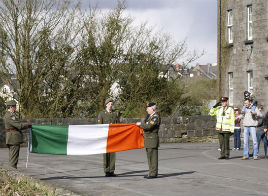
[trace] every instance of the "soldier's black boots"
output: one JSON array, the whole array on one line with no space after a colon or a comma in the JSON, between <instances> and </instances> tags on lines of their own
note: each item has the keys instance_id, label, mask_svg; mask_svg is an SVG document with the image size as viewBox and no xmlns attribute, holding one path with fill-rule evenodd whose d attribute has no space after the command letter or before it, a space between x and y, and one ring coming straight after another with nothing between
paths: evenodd
<instances>
[{"instance_id":1,"label":"soldier's black boots","mask_svg":"<svg viewBox=\"0 0 268 196\"><path fill-rule=\"evenodd\" d=\"M143 177L147 179L153 179L158 177L156 176L150 176L147 175Z\"/></svg>"},{"instance_id":2,"label":"soldier's black boots","mask_svg":"<svg viewBox=\"0 0 268 196\"><path fill-rule=\"evenodd\" d=\"M106 172L105 177L116 177L117 175L113 172Z\"/></svg>"},{"instance_id":3,"label":"soldier's black boots","mask_svg":"<svg viewBox=\"0 0 268 196\"><path fill-rule=\"evenodd\" d=\"M221 160L222 159L229 160L229 157L220 157L217 159Z\"/></svg>"}]
</instances>

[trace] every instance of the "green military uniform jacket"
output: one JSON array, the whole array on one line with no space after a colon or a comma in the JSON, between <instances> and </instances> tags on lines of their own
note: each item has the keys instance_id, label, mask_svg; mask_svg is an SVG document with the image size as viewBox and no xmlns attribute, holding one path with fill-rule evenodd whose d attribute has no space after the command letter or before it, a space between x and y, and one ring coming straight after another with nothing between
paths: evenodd
<instances>
[{"instance_id":1,"label":"green military uniform jacket","mask_svg":"<svg viewBox=\"0 0 268 196\"><path fill-rule=\"evenodd\" d=\"M146 119L145 120L145 121L141 123L140 127L144 130L144 137L145 141L144 144L145 148L158 148L159 146L159 138L158 133L160 125L161 120L159 115L156 113L154 113Z\"/></svg>"},{"instance_id":2,"label":"green military uniform jacket","mask_svg":"<svg viewBox=\"0 0 268 196\"><path fill-rule=\"evenodd\" d=\"M106 111L108 110L104 110L100 112L98 116L98 124L104 124L119 123L119 116L117 112L113 110L110 112Z\"/></svg>"},{"instance_id":3,"label":"green military uniform jacket","mask_svg":"<svg viewBox=\"0 0 268 196\"><path fill-rule=\"evenodd\" d=\"M20 122L17 116L16 112L12 113L9 111L7 111L4 117L5 127L6 130L15 130L17 131L7 132L6 133L6 144L14 145L23 143L23 135L21 131L23 129L27 128L28 126L27 124L23 123Z\"/></svg>"}]
</instances>

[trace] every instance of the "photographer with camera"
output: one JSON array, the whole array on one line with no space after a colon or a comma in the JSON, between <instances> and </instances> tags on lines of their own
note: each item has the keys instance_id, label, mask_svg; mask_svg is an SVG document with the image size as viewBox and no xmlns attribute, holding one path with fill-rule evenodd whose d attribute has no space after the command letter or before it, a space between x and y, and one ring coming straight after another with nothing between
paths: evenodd
<instances>
[{"instance_id":1,"label":"photographer with camera","mask_svg":"<svg viewBox=\"0 0 268 196\"><path fill-rule=\"evenodd\" d=\"M221 153L220 157L217 159L224 159L228 160L230 155L230 153L229 140L232 133L234 133L234 125L235 119L234 112L233 108L228 106L228 97L222 97L218 103L213 106L210 110L209 115L218 117L217 118L216 129L218 132L219 141L220 145Z\"/></svg>"},{"instance_id":2,"label":"photographer with camera","mask_svg":"<svg viewBox=\"0 0 268 196\"><path fill-rule=\"evenodd\" d=\"M244 115L240 115L240 118L243 118L244 132L244 142L243 155L242 160L246 160L249 159L249 136L251 136L253 141L253 158L254 160L258 160L258 146L256 134L256 127L258 124L258 118L262 118L262 114L257 107L252 112L252 107L254 107L252 100L248 99L247 99L244 101L245 111Z\"/></svg>"},{"instance_id":3,"label":"photographer with camera","mask_svg":"<svg viewBox=\"0 0 268 196\"><path fill-rule=\"evenodd\" d=\"M254 112L258 104L258 101L255 100L253 94L248 91L244 91L244 101L247 100L249 100L252 104L251 108L251 112ZM245 114L246 108L245 104L242 108L241 114Z\"/></svg>"}]
</instances>

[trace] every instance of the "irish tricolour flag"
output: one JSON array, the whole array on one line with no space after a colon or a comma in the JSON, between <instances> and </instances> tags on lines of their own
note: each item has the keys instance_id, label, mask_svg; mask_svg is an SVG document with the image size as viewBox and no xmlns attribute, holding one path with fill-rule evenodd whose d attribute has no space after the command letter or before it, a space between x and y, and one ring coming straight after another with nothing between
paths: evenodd
<instances>
[{"instance_id":1,"label":"irish tricolour flag","mask_svg":"<svg viewBox=\"0 0 268 196\"><path fill-rule=\"evenodd\" d=\"M30 135L30 143L29 150L33 153L54 154L77 155L89 155L94 154L115 152L128 150L132 149L143 148L144 146L144 139L142 133L142 129L134 124L98 124L94 125L32 125L32 129Z\"/></svg>"}]
</instances>

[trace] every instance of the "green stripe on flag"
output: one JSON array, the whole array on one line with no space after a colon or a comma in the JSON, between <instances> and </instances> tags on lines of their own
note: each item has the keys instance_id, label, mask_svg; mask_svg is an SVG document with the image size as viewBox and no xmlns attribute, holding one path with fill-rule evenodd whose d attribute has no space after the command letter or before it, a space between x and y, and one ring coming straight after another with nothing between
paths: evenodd
<instances>
[{"instance_id":1,"label":"green stripe on flag","mask_svg":"<svg viewBox=\"0 0 268 196\"><path fill-rule=\"evenodd\" d=\"M68 126L64 125L32 125L32 137L31 148L31 152L35 153L52 154L67 154L67 150L68 132Z\"/></svg>"}]
</instances>

